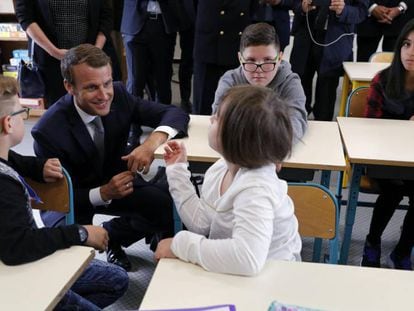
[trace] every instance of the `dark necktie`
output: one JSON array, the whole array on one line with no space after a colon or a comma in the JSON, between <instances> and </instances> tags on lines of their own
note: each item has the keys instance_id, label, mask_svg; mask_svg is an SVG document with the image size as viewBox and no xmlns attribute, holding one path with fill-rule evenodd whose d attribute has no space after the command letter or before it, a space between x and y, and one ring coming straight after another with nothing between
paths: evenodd
<instances>
[{"instance_id":1,"label":"dark necktie","mask_svg":"<svg viewBox=\"0 0 414 311\"><path fill-rule=\"evenodd\" d=\"M94 127L94 131L93 138L95 145L98 151L100 158L102 164L103 162L105 149L104 140L104 130L101 118L98 116L99 117L95 117L95 118L91 123Z\"/></svg>"}]
</instances>

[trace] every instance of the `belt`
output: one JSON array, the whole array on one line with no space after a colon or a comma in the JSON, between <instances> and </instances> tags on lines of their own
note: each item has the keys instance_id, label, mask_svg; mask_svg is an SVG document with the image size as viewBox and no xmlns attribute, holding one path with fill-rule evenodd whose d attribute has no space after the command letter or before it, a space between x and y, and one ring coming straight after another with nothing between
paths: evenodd
<instances>
[{"instance_id":1,"label":"belt","mask_svg":"<svg viewBox=\"0 0 414 311\"><path fill-rule=\"evenodd\" d=\"M159 17L160 19L162 14L161 13L151 12L146 12L148 13L147 15L149 19L153 20L157 20Z\"/></svg>"}]
</instances>

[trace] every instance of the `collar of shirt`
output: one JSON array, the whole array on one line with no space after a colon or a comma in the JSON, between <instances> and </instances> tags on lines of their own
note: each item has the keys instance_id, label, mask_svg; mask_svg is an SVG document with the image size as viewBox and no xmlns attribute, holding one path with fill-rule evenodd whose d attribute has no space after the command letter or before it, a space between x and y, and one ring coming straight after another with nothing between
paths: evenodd
<instances>
[{"instance_id":1,"label":"collar of shirt","mask_svg":"<svg viewBox=\"0 0 414 311\"><path fill-rule=\"evenodd\" d=\"M94 130L94 128L92 124L91 123L96 117L85 112L75 103L75 99L73 99L73 103L75 108L79 115L82 121L85 125L91 137L92 138L93 138Z\"/></svg>"}]
</instances>

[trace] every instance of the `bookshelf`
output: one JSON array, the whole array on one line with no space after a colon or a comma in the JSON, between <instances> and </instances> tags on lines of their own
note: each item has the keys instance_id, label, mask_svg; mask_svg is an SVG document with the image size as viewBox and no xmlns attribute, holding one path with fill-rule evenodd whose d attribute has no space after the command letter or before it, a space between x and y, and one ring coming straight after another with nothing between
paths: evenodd
<instances>
[{"instance_id":1,"label":"bookshelf","mask_svg":"<svg viewBox=\"0 0 414 311\"><path fill-rule=\"evenodd\" d=\"M0 29L0 44L1 54L0 63L5 64L9 63L9 60L12 54L12 51L16 49L27 49L27 38L22 34L14 31L17 24L17 19L14 12L13 0L0 0L0 13L1 25L6 25ZM5 33L10 31L9 35Z\"/></svg>"}]
</instances>

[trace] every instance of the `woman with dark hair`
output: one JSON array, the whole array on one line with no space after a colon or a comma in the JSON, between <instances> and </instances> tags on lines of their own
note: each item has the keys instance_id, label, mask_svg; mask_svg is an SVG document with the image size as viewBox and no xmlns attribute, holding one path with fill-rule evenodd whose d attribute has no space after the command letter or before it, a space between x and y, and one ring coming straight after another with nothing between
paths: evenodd
<instances>
[{"instance_id":1,"label":"woman with dark hair","mask_svg":"<svg viewBox=\"0 0 414 311\"><path fill-rule=\"evenodd\" d=\"M391 119L414 120L414 19L407 23L397 40L394 52L394 57L390 67L377 74L371 84L368 96L368 104L366 110L366 117ZM370 227L365 244L362 262L362 266L380 267L381 253L381 237L384 230L403 197L409 196L409 208L404 220L400 239L387 261L389 266L397 269L412 270L412 265L410 257L414 242L414 181L400 180L378 179L380 194L376 202Z\"/></svg>"}]
</instances>

